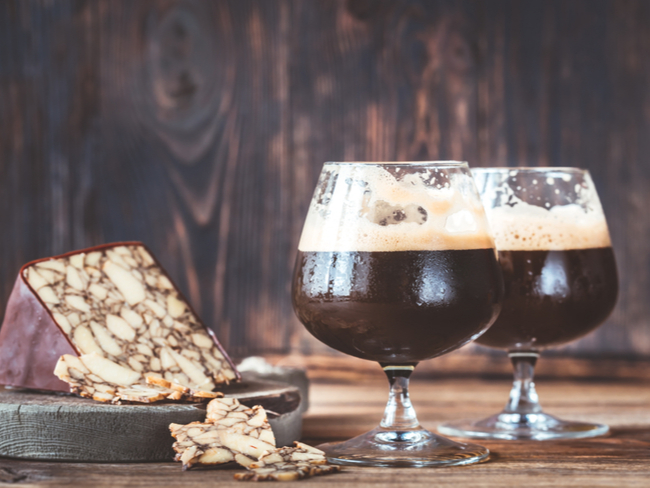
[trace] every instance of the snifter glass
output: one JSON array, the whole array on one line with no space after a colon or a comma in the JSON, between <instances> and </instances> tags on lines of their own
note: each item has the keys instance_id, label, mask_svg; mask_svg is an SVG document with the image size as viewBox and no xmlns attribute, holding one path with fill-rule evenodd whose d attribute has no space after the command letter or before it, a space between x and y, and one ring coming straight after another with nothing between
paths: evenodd
<instances>
[{"instance_id":1,"label":"snifter glass","mask_svg":"<svg viewBox=\"0 0 650 488\"><path fill-rule=\"evenodd\" d=\"M418 362L452 351L474 339L487 329L498 313L503 287L494 245L476 187L466 163L448 162L423 162L419 163L326 163L323 167L304 225L295 266L292 295L294 310L309 332L325 344L347 354L379 363L387 376L390 386L389 398L381 424L372 431L344 442L320 445L332 463L377 466L426 466L471 464L487 458L489 451L479 446L455 442L427 431L420 426L409 398L409 378Z\"/></svg>"},{"instance_id":2,"label":"snifter glass","mask_svg":"<svg viewBox=\"0 0 650 488\"><path fill-rule=\"evenodd\" d=\"M505 296L501 313L489 331L476 342L483 345L507 350L514 369L514 382L508 402L502 412L482 420L464 420L441 425L438 430L444 434L464 437L539 440L588 437L605 434L609 429L606 425L561 420L542 411L533 379L534 368L541 350L570 342L590 332L603 322L614 308L618 289L617 272L606 221L596 190L588 171L575 168L476 168L473 172L494 234L505 284Z\"/></svg>"}]
</instances>

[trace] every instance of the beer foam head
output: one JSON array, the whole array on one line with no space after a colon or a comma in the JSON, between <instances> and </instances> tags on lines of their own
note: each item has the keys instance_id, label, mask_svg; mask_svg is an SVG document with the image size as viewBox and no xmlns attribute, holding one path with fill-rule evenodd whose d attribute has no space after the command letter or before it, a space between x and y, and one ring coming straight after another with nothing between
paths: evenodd
<instances>
[{"instance_id":1,"label":"beer foam head","mask_svg":"<svg viewBox=\"0 0 650 488\"><path fill-rule=\"evenodd\" d=\"M498 250L565 250L610 247L611 242L605 217L593 183L588 173L574 169L550 169L541 176L543 170L526 168L498 173L499 168L492 170L475 170L474 174L482 191L482 198Z\"/></svg>"},{"instance_id":2,"label":"beer foam head","mask_svg":"<svg viewBox=\"0 0 650 488\"><path fill-rule=\"evenodd\" d=\"M369 252L392 251L470 249L495 248L479 195L465 163L443 163L439 164L407 163L325 163L310 206L299 244L299 250L304 252L363 251Z\"/></svg>"},{"instance_id":3,"label":"beer foam head","mask_svg":"<svg viewBox=\"0 0 650 488\"><path fill-rule=\"evenodd\" d=\"M522 202L512 207L502 206L488 210L488 216L494 235L497 250L564 250L609 247L611 244L607 224L602 212L587 212L577 204L558 206L547 209Z\"/></svg>"}]
</instances>

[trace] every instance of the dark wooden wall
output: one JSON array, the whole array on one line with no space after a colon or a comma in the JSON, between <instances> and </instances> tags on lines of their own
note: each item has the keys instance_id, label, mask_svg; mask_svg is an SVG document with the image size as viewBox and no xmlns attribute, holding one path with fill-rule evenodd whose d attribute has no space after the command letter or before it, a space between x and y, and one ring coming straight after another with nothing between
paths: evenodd
<instances>
[{"instance_id":1,"label":"dark wooden wall","mask_svg":"<svg viewBox=\"0 0 650 488\"><path fill-rule=\"evenodd\" d=\"M650 358L650 2L645 0L187 0L3 0L0 4L0 315L20 265L28 260L104 242L126 239L142 239L152 248L235 357L248 354L327 353L327 349L309 337L291 313L288 285L301 224L322 162L329 160L388 160L461 159L473 165L565 165L591 169L607 214L618 259L622 287L618 307L608 322L595 333L559 352L581 357ZM460 354L487 354L476 346Z\"/></svg>"}]
</instances>

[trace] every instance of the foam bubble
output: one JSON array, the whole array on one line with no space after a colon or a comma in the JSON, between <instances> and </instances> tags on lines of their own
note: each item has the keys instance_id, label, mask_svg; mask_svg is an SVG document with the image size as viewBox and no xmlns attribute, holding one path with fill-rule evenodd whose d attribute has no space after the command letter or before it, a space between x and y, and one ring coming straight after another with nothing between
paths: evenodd
<instances>
[{"instance_id":1,"label":"foam bubble","mask_svg":"<svg viewBox=\"0 0 650 488\"><path fill-rule=\"evenodd\" d=\"M611 243L606 221L600 206L586 210L582 206L574 204L554 206L549 209L519 201L513 207L506 205L494 208L488 211L488 216L498 250L565 250L610 247Z\"/></svg>"},{"instance_id":2,"label":"foam bubble","mask_svg":"<svg viewBox=\"0 0 650 488\"><path fill-rule=\"evenodd\" d=\"M398 166L391 171L376 165L344 165L326 164L309 209L299 244L299 250L304 252L361 251L371 252L390 251L471 249L493 248L494 244L485 215L473 182L468 173L456 169L448 173L431 167L417 169L415 173L403 174Z\"/></svg>"}]
</instances>

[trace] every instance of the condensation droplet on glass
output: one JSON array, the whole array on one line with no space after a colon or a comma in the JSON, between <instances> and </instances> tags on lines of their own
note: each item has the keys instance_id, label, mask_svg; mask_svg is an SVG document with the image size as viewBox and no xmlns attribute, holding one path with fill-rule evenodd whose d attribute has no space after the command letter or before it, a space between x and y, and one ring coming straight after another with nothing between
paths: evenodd
<instances>
[{"instance_id":1,"label":"condensation droplet on glass","mask_svg":"<svg viewBox=\"0 0 650 488\"><path fill-rule=\"evenodd\" d=\"M549 177L546 179L546 183L549 185L553 185L555 183L555 179L551 177Z\"/></svg>"},{"instance_id":2,"label":"condensation droplet on glass","mask_svg":"<svg viewBox=\"0 0 650 488\"><path fill-rule=\"evenodd\" d=\"M532 184L535 185L537 185L538 182L535 178L533 181L532 179Z\"/></svg>"},{"instance_id":3,"label":"condensation droplet on glass","mask_svg":"<svg viewBox=\"0 0 650 488\"><path fill-rule=\"evenodd\" d=\"M562 177L562 178L565 182L569 182L571 180L572 176L569 174L564 174Z\"/></svg>"}]
</instances>

